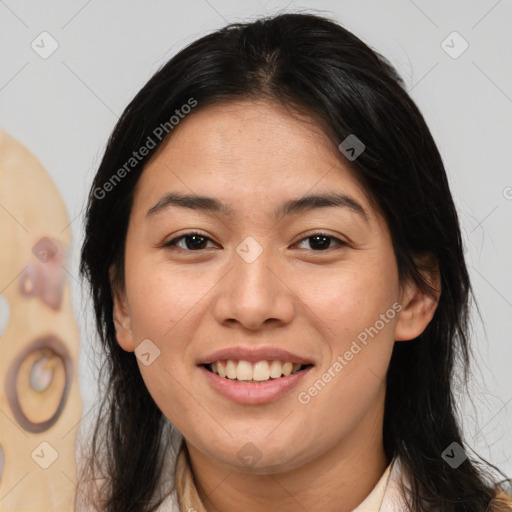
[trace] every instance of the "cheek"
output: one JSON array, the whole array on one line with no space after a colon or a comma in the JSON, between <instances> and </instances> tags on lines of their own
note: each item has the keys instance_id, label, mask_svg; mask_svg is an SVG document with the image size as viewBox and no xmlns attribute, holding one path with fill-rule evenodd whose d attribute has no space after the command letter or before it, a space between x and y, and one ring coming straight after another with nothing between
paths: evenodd
<instances>
[{"instance_id":1,"label":"cheek","mask_svg":"<svg viewBox=\"0 0 512 512\"><path fill-rule=\"evenodd\" d=\"M391 259L388 265L384 263L347 267L337 272L329 272L329 279L322 282L312 280L303 283L302 297L314 314L308 318L315 318L323 336L328 341L331 354L330 360L324 363L312 387L302 390L301 403L312 412L313 417L324 417L326 422L333 423L332 408L344 413L337 416L333 427L336 432L348 429L359 421L361 417L381 395L394 343L394 327L397 319L398 275Z\"/></svg>"},{"instance_id":2,"label":"cheek","mask_svg":"<svg viewBox=\"0 0 512 512\"><path fill-rule=\"evenodd\" d=\"M324 273L312 273L311 277L303 276L295 281L300 285L296 290L302 304L306 306L303 311L311 320L316 322L320 331L330 342L335 351L341 350L362 332L374 325L392 306L398 297L398 286L397 277L394 267L385 267L380 264L373 264L357 265L351 264L337 270L330 269ZM385 329L379 323L379 330L389 331L390 322L386 322Z\"/></svg>"},{"instance_id":3,"label":"cheek","mask_svg":"<svg viewBox=\"0 0 512 512\"><path fill-rule=\"evenodd\" d=\"M127 279L127 292L129 299L132 332L136 342L145 338L149 338L162 341L167 338L171 330L179 323L179 328L174 331L173 338L182 336L194 315L200 308L201 301L205 300L205 296L215 283L212 273L202 273L197 269L180 267L174 269L166 262L144 264L142 257L139 264L134 264L130 269L127 265L126 275Z\"/></svg>"},{"instance_id":4,"label":"cheek","mask_svg":"<svg viewBox=\"0 0 512 512\"><path fill-rule=\"evenodd\" d=\"M385 378L394 345L393 334L393 327L395 320L391 319L381 330L375 329L375 320L370 327L360 328L364 323L363 319L347 316L346 320L352 324L344 329L347 333L346 337L331 340L331 360L326 362L319 371L315 378L298 391L297 400L302 405L296 406L301 413L298 417L302 419L301 429L309 430L316 443L324 443L327 448L334 439L341 439L358 429L360 425L377 425L381 420L380 415L383 410L385 394ZM374 417L367 423L363 418ZM367 435L375 435L371 431Z\"/></svg>"},{"instance_id":5,"label":"cheek","mask_svg":"<svg viewBox=\"0 0 512 512\"><path fill-rule=\"evenodd\" d=\"M126 268L126 288L129 299L131 332L136 346L144 340L148 339L156 345L158 355L151 364L147 365L138 360L139 369L150 394L168 419L179 429L190 430L196 421L205 421L200 415L201 409L191 397L190 390L190 367L185 363L189 360L188 351L200 320L199 316L204 316L202 304L207 298L207 293L215 284L214 273L204 273L199 277L199 270L195 268L186 269L182 266L176 269L162 262L145 264L141 256L138 264L133 264L137 259L136 255L131 262L127 261Z\"/></svg>"},{"instance_id":6,"label":"cheek","mask_svg":"<svg viewBox=\"0 0 512 512\"><path fill-rule=\"evenodd\" d=\"M162 350L160 356L150 365L146 366L138 360L138 366L147 389L158 407L167 419L180 431L188 433L193 432L197 429L197 425L205 422L204 414L211 404L203 403L199 394L194 391L194 385L189 381L191 368L187 368L182 364L183 358L183 351L180 347L176 347L173 339L173 347L169 348L161 345Z\"/></svg>"}]
</instances>

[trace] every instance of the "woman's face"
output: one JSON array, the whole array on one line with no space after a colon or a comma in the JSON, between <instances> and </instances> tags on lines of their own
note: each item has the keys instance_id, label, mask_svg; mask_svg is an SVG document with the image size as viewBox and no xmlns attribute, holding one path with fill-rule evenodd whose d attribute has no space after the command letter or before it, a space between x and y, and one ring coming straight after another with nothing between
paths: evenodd
<instances>
[{"instance_id":1,"label":"woman's face","mask_svg":"<svg viewBox=\"0 0 512 512\"><path fill-rule=\"evenodd\" d=\"M125 247L125 289L116 295L115 308L118 341L125 350L136 351L141 374L153 398L168 420L181 431L192 451L233 470L272 473L296 468L334 450L346 454L372 439L380 439L385 391L385 375L395 340L412 338L420 333L431 318L415 324L402 305L395 257L387 225L371 206L363 188L336 156L327 138L313 124L296 120L276 105L264 102L242 101L199 109L175 126L168 144L148 163L136 187ZM226 372L241 382L214 374L202 364L220 362ZM289 376L269 379L269 371L276 375L298 369L299 363L310 366ZM337 205L308 196L339 196Z\"/></svg>"}]
</instances>

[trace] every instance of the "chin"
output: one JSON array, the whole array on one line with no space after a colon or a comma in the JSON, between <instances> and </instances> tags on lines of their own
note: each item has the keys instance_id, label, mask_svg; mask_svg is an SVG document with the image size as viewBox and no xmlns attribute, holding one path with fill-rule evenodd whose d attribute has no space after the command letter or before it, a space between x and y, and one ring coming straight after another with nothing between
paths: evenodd
<instances>
[{"instance_id":1,"label":"chin","mask_svg":"<svg viewBox=\"0 0 512 512\"><path fill-rule=\"evenodd\" d=\"M271 443L266 438L267 434L262 433L260 437L248 436L247 438L239 437L236 441L230 440L229 445L213 451L210 442L204 455L219 462L229 470L256 475L268 475L277 474L296 469L311 460L311 454L307 455L303 450L299 451L296 443L286 441L294 436L285 436L279 439L273 439Z\"/></svg>"}]
</instances>

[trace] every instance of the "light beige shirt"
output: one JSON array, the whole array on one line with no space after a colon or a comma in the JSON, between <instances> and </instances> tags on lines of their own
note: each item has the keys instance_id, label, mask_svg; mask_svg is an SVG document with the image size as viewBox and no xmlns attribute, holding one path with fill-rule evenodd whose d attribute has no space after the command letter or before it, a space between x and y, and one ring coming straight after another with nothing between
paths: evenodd
<instances>
[{"instance_id":1,"label":"light beige shirt","mask_svg":"<svg viewBox=\"0 0 512 512\"><path fill-rule=\"evenodd\" d=\"M361 504L351 512L408 512L400 495L398 486L401 476L401 471L399 459L395 458L388 466L385 470L379 481L371 492Z\"/></svg>"}]
</instances>

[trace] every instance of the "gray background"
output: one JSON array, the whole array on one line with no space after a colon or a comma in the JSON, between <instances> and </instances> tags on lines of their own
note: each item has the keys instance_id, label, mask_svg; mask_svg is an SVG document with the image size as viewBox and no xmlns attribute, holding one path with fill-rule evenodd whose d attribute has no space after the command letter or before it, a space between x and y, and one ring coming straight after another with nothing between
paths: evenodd
<instances>
[{"instance_id":1,"label":"gray background","mask_svg":"<svg viewBox=\"0 0 512 512\"><path fill-rule=\"evenodd\" d=\"M473 314L475 358L476 364L471 389L472 400L463 400L463 419L467 442L480 454L512 475L512 243L510 233L512 214L512 121L512 69L510 61L512 34L512 1L500 0L461 2L407 0L397 1L318 1L300 2L211 0L183 1L30 1L0 0L0 128L12 134L37 155L56 183L67 204L73 241L73 255L69 268L76 316L81 328L80 386L84 399L84 418L90 418L95 396L95 335L90 304L78 278L78 254L81 241L84 201L108 137L120 113L157 68L188 43L231 22L282 11L303 11L331 15L391 61L405 80L411 94L425 116L445 162L454 199L460 215L469 268L482 318ZM45 30L59 43L56 52L44 59L30 45ZM459 57L452 58L465 44L451 32L457 31L470 46Z\"/></svg>"}]
</instances>

